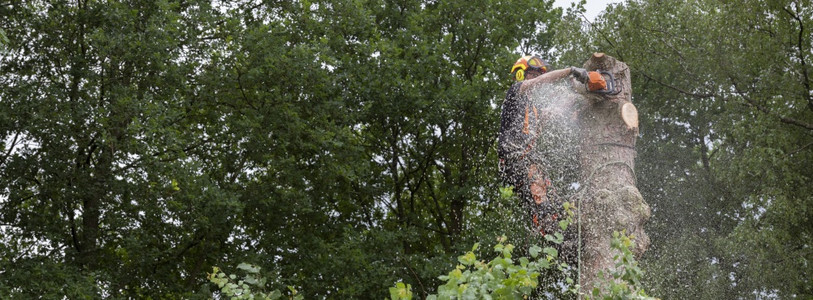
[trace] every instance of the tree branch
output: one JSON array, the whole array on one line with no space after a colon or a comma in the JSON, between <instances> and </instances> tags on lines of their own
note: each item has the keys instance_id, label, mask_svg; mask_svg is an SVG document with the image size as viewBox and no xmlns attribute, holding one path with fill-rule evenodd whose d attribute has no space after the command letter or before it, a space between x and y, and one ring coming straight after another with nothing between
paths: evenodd
<instances>
[{"instance_id":1,"label":"tree branch","mask_svg":"<svg viewBox=\"0 0 813 300\"><path fill-rule=\"evenodd\" d=\"M421 290L424 297L426 297L426 290L422 282L420 277L413 269L410 265L404 258L406 256L399 256L404 263L404 264L413 275L413 278L418 282L421 287Z\"/></svg>"},{"instance_id":2,"label":"tree branch","mask_svg":"<svg viewBox=\"0 0 813 300\"><path fill-rule=\"evenodd\" d=\"M715 95L712 93L706 93L702 94L690 92L663 82L649 75L643 71L640 71L640 75L641 74L648 79L653 81L660 85L676 91L682 94L696 98L701 99L713 97Z\"/></svg>"},{"instance_id":3,"label":"tree branch","mask_svg":"<svg viewBox=\"0 0 813 300\"><path fill-rule=\"evenodd\" d=\"M2 158L2 160L0 160L0 166L4 165L7 159L8 158L15 147L17 143L19 135L19 132L16 132L13 140L8 150Z\"/></svg>"},{"instance_id":4,"label":"tree branch","mask_svg":"<svg viewBox=\"0 0 813 300\"><path fill-rule=\"evenodd\" d=\"M238 88L243 99L248 106L255 110L258 110L252 103L248 98L246 94L245 89L242 82L242 72L240 72L239 68L236 68L237 74L237 78Z\"/></svg>"},{"instance_id":5,"label":"tree branch","mask_svg":"<svg viewBox=\"0 0 813 300\"><path fill-rule=\"evenodd\" d=\"M111 173L116 173L135 167L138 163L142 162L145 158L149 156L144 156L120 168L114 169ZM196 144L191 145L179 151L184 153L192 150L212 140L209 138L207 138ZM162 151L151 154L150 156L154 157L158 157L159 156L173 151L173 149L168 149L163 151Z\"/></svg>"},{"instance_id":6,"label":"tree branch","mask_svg":"<svg viewBox=\"0 0 813 300\"><path fill-rule=\"evenodd\" d=\"M802 96L808 100L808 108L813 112L813 91L810 85L810 80L805 59L805 53L803 40L805 36L804 31L805 31L804 24L803 20L796 14L795 14L786 7L783 7L783 10L799 23L799 30L797 44L798 50L798 59L800 60L802 73L803 77L803 84L805 88L805 95ZM795 6L798 12L798 5Z\"/></svg>"},{"instance_id":7,"label":"tree branch","mask_svg":"<svg viewBox=\"0 0 813 300\"><path fill-rule=\"evenodd\" d=\"M809 147L812 145L813 145L813 142L811 142L787 154L786 156L791 156L795 155L795 154L800 152Z\"/></svg>"},{"instance_id":8,"label":"tree branch","mask_svg":"<svg viewBox=\"0 0 813 300\"><path fill-rule=\"evenodd\" d=\"M777 118L783 123L798 126L804 128L808 130L813 130L813 124L807 123L791 118L783 116L777 113L772 112L767 108L763 106L758 103L744 92L740 90L739 86L733 77L729 77L738 95L742 97L746 102L745 104L758 110L766 114L773 116Z\"/></svg>"}]
</instances>

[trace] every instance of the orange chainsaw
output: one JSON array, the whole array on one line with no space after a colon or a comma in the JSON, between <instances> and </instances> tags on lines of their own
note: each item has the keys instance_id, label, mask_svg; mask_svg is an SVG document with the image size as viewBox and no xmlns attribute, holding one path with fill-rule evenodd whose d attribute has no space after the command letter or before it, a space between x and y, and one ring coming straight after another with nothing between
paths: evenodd
<instances>
[{"instance_id":1,"label":"orange chainsaw","mask_svg":"<svg viewBox=\"0 0 813 300\"><path fill-rule=\"evenodd\" d=\"M581 68L571 67L571 74L579 81L585 84L588 92L606 95L615 95L620 93L622 89L622 85L620 80L616 80L610 72L601 70L591 71L587 71Z\"/></svg>"}]
</instances>

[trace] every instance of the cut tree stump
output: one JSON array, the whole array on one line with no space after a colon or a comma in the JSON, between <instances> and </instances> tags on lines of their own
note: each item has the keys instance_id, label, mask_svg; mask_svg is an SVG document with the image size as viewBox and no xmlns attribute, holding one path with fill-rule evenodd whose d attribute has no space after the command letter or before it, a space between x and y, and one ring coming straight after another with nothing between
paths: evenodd
<instances>
[{"instance_id":1,"label":"cut tree stump","mask_svg":"<svg viewBox=\"0 0 813 300\"><path fill-rule=\"evenodd\" d=\"M636 186L636 176L634 170L634 160L637 154L635 144L638 133L638 113L631 101L631 90L630 71L626 64L602 53L595 53L582 66L589 71L601 70L610 72L621 86L621 92L615 95L602 95L584 92L578 117L580 132L580 182L584 187L584 192L578 197L581 228L582 245L580 282L584 291L589 293L598 282L598 271L614 267L613 254L610 245L613 231L623 231L634 236L636 245L632 252L639 256L648 248L650 241L643 228L644 223L649 219L651 212Z\"/></svg>"}]
</instances>

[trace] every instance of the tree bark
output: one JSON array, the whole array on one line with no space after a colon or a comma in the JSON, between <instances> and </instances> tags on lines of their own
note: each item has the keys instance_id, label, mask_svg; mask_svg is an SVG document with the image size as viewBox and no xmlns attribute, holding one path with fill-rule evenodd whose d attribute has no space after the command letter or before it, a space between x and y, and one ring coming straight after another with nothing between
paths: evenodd
<instances>
[{"instance_id":1,"label":"tree bark","mask_svg":"<svg viewBox=\"0 0 813 300\"><path fill-rule=\"evenodd\" d=\"M601 70L610 72L621 87L621 92L615 95L605 95L593 93L584 93L578 119L580 131L580 182L584 187L584 193L578 198L579 208L580 237L582 241L580 267L580 282L585 291L591 291L597 284L598 271L612 268L614 264L610 243L613 231L623 231L634 236L636 245L633 251L638 257L648 248L650 241L643 229L643 224L649 219L651 212L636 186L636 176L634 170L634 160L637 154L635 144L638 133L637 111L631 103L631 94L630 71L626 64L602 53L596 53L583 64L588 71Z\"/></svg>"}]
</instances>

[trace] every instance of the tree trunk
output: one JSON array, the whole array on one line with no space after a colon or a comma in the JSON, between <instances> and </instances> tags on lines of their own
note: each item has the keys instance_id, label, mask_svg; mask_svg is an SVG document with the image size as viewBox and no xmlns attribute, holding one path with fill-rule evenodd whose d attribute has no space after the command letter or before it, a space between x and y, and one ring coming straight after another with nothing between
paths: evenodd
<instances>
[{"instance_id":1,"label":"tree trunk","mask_svg":"<svg viewBox=\"0 0 813 300\"><path fill-rule=\"evenodd\" d=\"M638 132L637 112L631 102L630 70L626 64L602 53L596 53L583 65L588 71L601 70L611 73L622 91L615 95L606 95L591 93L585 93L578 119L580 131L580 182L584 187L584 192L578 199L579 203L582 245L580 282L585 291L590 291L596 285L598 271L614 267L613 254L610 247L613 231L625 231L635 237L636 246L632 251L639 256L649 247L649 238L643 230L643 225L650 216L650 209L637 189L634 168L634 161L636 154L635 143Z\"/></svg>"}]
</instances>

